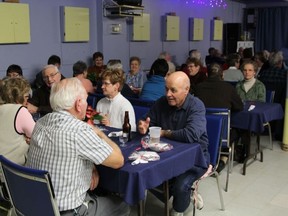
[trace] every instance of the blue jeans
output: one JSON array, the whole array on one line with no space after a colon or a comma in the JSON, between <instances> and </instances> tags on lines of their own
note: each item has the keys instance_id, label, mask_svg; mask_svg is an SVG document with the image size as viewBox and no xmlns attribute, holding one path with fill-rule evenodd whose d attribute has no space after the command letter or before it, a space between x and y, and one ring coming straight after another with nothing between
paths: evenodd
<instances>
[{"instance_id":1,"label":"blue jeans","mask_svg":"<svg viewBox=\"0 0 288 216\"><path fill-rule=\"evenodd\" d=\"M183 212L187 209L190 204L190 202L191 188L194 182L195 181L199 179L206 171L207 170L200 167L193 167L193 168L178 176L169 181L170 188L169 192L172 197L173 195L173 209L178 212Z\"/></svg>"}]
</instances>

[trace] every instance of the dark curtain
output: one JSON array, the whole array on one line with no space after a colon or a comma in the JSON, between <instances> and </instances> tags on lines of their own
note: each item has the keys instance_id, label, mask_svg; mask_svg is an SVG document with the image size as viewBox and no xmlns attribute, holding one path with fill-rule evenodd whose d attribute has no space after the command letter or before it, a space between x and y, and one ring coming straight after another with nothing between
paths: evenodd
<instances>
[{"instance_id":1,"label":"dark curtain","mask_svg":"<svg viewBox=\"0 0 288 216\"><path fill-rule=\"evenodd\" d=\"M277 7L273 8L257 8L258 14L256 24L256 30L255 47L256 51L264 50L265 49L269 51L278 50L282 48L288 48L288 7Z\"/></svg>"}]
</instances>

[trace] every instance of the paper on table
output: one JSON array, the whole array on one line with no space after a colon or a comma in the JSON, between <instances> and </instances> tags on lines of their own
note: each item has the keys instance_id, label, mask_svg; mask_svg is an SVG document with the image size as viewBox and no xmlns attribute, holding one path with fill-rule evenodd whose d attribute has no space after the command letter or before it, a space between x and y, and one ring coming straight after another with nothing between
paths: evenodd
<instances>
[{"instance_id":1,"label":"paper on table","mask_svg":"<svg viewBox=\"0 0 288 216\"><path fill-rule=\"evenodd\" d=\"M248 111L253 111L251 110L255 109L256 106L254 105L250 105L250 108L249 106Z\"/></svg>"},{"instance_id":2,"label":"paper on table","mask_svg":"<svg viewBox=\"0 0 288 216\"><path fill-rule=\"evenodd\" d=\"M141 163L148 163L148 161L155 161L160 159L160 155L159 157L158 153L150 151L134 151L128 158L129 160L133 160L134 161L130 164L135 165Z\"/></svg>"},{"instance_id":3,"label":"paper on table","mask_svg":"<svg viewBox=\"0 0 288 216\"><path fill-rule=\"evenodd\" d=\"M108 137L118 137L122 135L122 131L118 131L116 132L110 132L108 135Z\"/></svg>"}]
</instances>

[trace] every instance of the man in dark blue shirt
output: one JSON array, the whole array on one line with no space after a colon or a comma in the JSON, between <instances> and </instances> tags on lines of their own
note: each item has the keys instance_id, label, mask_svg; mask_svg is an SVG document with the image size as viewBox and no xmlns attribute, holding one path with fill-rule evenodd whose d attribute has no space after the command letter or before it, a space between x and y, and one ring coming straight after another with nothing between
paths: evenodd
<instances>
[{"instance_id":1,"label":"man in dark blue shirt","mask_svg":"<svg viewBox=\"0 0 288 216\"><path fill-rule=\"evenodd\" d=\"M166 96L160 98L155 103L148 113L146 120L139 120L138 129L140 133L145 134L150 126L159 126L162 128L161 135L170 139L188 143L199 143L201 146L203 154L205 157L207 162L207 166L209 165L210 159L208 151L208 140L206 128L205 106L199 99L189 94L190 82L188 76L183 72L174 72L169 75L166 80ZM190 202L191 187L194 181L198 179L206 172L206 168L194 167L193 168L170 181L171 185L170 191L173 198L173 209L170 215L179 215L183 214L185 215L193 209L189 208Z\"/></svg>"}]
</instances>

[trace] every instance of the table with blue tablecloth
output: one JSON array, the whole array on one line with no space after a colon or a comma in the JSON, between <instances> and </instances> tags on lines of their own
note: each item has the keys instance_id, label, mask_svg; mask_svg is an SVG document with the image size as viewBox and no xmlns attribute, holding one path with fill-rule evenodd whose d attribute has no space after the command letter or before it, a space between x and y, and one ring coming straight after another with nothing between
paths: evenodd
<instances>
[{"instance_id":1,"label":"table with blue tablecloth","mask_svg":"<svg viewBox=\"0 0 288 216\"><path fill-rule=\"evenodd\" d=\"M173 145L173 149L168 151L159 153L161 159L157 161L150 161L149 163L143 164L131 165L131 161L128 160L128 156L137 149L139 152L141 145L140 141L142 137L139 133L134 133L132 142L127 142L128 146L121 149L125 159L125 163L122 168L117 170L103 166L99 166L98 169L100 176L99 186L107 190L121 194L123 197L124 201L130 205L138 204L145 200L145 193L147 189L151 189L156 187L168 180L181 174L195 166L206 168L208 168L201 150L200 144L192 143L194 144L182 143L162 138L161 141L169 143ZM117 139L113 138L115 142L119 143Z\"/></svg>"},{"instance_id":2,"label":"table with blue tablecloth","mask_svg":"<svg viewBox=\"0 0 288 216\"><path fill-rule=\"evenodd\" d=\"M257 151L251 154L249 151L243 165L243 173L245 176L246 168L246 164L249 159L255 157L259 152L261 155L261 161L263 161L263 152L260 148L260 143L259 145L260 139L259 135L264 131L264 123L270 122L274 120L283 119L283 110L280 104L276 103L269 103L250 101L246 101L244 105L244 110L239 112L232 113L231 118L231 127L246 130L248 134L254 133L258 135L257 141L258 147ZM249 147L246 149L250 150L251 143L248 143Z\"/></svg>"}]
</instances>

